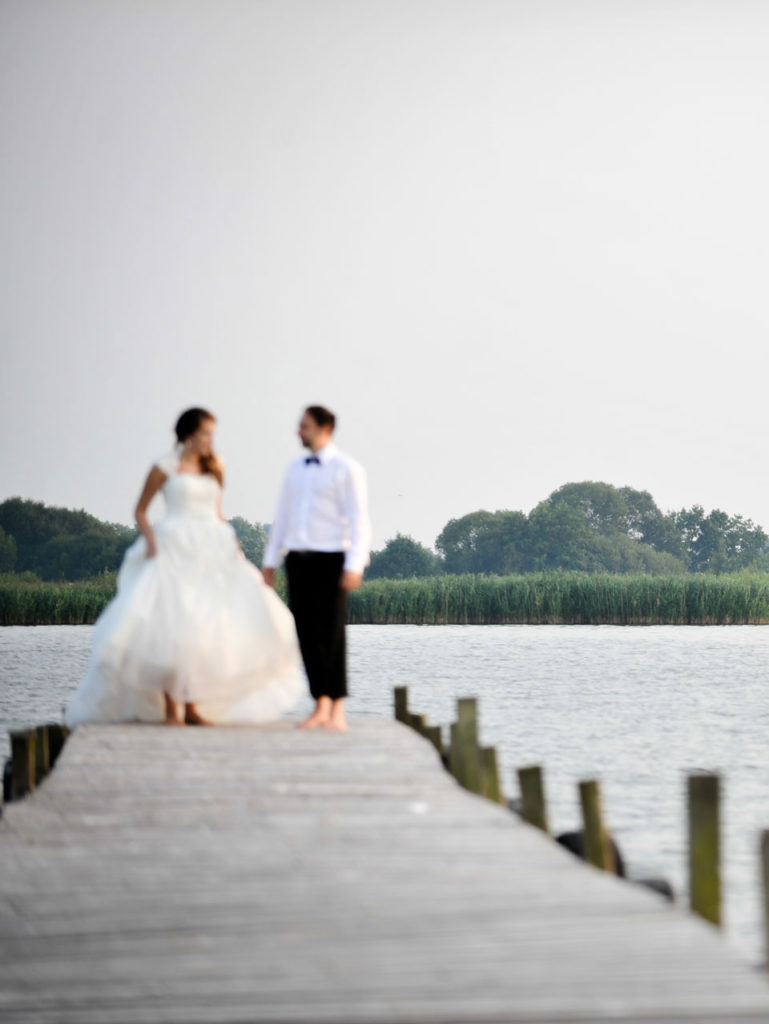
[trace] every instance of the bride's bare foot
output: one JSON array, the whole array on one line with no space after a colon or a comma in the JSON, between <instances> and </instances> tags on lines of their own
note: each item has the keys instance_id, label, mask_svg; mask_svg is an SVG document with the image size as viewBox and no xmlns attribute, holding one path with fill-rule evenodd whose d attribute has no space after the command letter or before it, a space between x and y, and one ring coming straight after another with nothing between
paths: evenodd
<instances>
[{"instance_id":1,"label":"bride's bare foot","mask_svg":"<svg viewBox=\"0 0 769 1024\"><path fill-rule=\"evenodd\" d=\"M198 712L193 704L186 704L185 707L184 723L188 725L209 726L213 724L201 716Z\"/></svg>"},{"instance_id":2,"label":"bride's bare foot","mask_svg":"<svg viewBox=\"0 0 769 1024\"><path fill-rule=\"evenodd\" d=\"M338 699L333 702L330 717L324 724L324 728L330 731L345 732L348 730L342 699Z\"/></svg>"},{"instance_id":3,"label":"bride's bare foot","mask_svg":"<svg viewBox=\"0 0 769 1024\"><path fill-rule=\"evenodd\" d=\"M185 723L179 719L177 707L176 703L168 694L164 694L165 704L165 713L164 724L167 725L179 726Z\"/></svg>"},{"instance_id":4,"label":"bride's bare foot","mask_svg":"<svg viewBox=\"0 0 769 1024\"><path fill-rule=\"evenodd\" d=\"M330 698L326 697L322 697L317 700L316 708L310 716L297 726L301 729L313 729L320 726L324 726L330 721L332 706Z\"/></svg>"}]
</instances>

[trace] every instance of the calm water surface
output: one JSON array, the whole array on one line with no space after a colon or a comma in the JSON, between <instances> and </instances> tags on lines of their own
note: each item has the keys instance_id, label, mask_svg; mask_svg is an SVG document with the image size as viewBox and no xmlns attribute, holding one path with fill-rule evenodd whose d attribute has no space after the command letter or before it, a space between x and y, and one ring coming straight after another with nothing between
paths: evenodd
<instances>
[{"instance_id":1,"label":"calm water surface","mask_svg":"<svg viewBox=\"0 0 769 1024\"><path fill-rule=\"evenodd\" d=\"M601 779L605 814L633 876L665 875L684 900L685 860L685 777L692 770L714 770L722 773L726 939L754 963L762 956L758 849L760 829L769 828L769 688L765 681L769 657L769 627L752 627L406 626L350 627L351 715L392 715L392 687L408 684L412 710L427 714L432 722L446 724L454 718L456 697L479 696L482 742L498 746L506 795L517 795L515 768L536 762L544 767L552 830L563 831L579 827L578 780L592 776ZM8 756L7 728L57 719L86 668L92 627L0 627L0 755Z\"/></svg>"}]
</instances>

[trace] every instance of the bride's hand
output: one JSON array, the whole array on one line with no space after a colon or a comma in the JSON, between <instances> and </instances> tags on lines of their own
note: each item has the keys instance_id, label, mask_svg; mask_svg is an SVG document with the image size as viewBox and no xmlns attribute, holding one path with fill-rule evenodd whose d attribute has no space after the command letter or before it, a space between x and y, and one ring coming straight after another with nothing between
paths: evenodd
<instances>
[{"instance_id":1,"label":"bride's hand","mask_svg":"<svg viewBox=\"0 0 769 1024\"><path fill-rule=\"evenodd\" d=\"M146 551L146 557L149 558L155 557L157 553L157 547L155 542L154 538L146 538L147 542Z\"/></svg>"}]
</instances>

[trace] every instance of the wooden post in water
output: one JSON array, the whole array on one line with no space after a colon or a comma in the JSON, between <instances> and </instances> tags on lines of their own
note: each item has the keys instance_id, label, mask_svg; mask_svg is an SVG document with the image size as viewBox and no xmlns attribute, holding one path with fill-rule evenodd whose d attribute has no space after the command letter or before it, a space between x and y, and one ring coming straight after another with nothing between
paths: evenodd
<instances>
[{"instance_id":1,"label":"wooden post in water","mask_svg":"<svg viewBox=\"0 0 769 1024\"><path fill-rule=\"evenodd\" d=\"M51 765L50 756L48 727L45 725L35 728L35 784L38 785L43 780L50 770Z\"/></svg>"},{"instance_id":2,"label":"wooden post in water","mask_svg":"<svg viewBox=\"0 0 769 1024\"><path fill-rule=\"evenodd\" d=\"M689 863L690 909L718 927L721 923L720 838L719 806L720 782L718 774L692 774L688 778Z\"/></svg>"},{"instance_id":3,"label":"wooden post in water","mask_svg":"<svg viewBox=\"0 0 769 1024\"><path fill-rule=\"evenodd\" d=\"M24 730L10 733L12 758L12 778L13 798L17 799L35 789L36 749L36 731L32 730Z\"/></svg>"},{"instance_id":4,"label":"wooden post in water","mask_svg":"<svg viewBox=\"0 0 769 1024\"><path fill-rule=\"evenodd\" d=\"M68 729L62 723L49 723L47 727L50 767L53 768L62 750L68 734Z\"/></svg>"},{"instance_id":5,"label":"wooden post in water","mask_svg":"<svg viewBox=\"0 0 769 1024\"><path fill-rule=\"evenodd\" d=\"M440 725L436 725L434 726L426 726L424 733L425 737L433 744L440 755L443 757L444 749L442 733L442 729Z\"/></svg>"},{"instance_id":6,"label":"wooden post in water","mask_svg":"<svg viewBox=\"0 0 769 1024\"><path fill-rule=\"evenodd\" d=\"M499 776L496 747L482 747L480 751L480 757L482 781L482 792L488 799L500 804L504 804Z\"/></svg>"},{"instance_id":7,"label":"wooden post in water","mask_svg":"<svg viewBox=\"0 0 769 1024\"><path fill-rule=\"evenodd\" d=\"M593 780L587 780L579 782L579 789L583 818L585 859L590 863L603 870L614 872L616 868L611 842L604 826L598 781Z\"/></svg>"},{"instance_id":8,"label":"wooden post in water","mask_svg":"<svg viewBox=\"0 0 769 1024\"><path fill-rule=\"evenodd\" d=\"M394 709L395 719L407 725L408 711L408 687L394 687Z\"/></svg>"},{"instance_id":9,"label":"wooden post in water","mask_svg":"<svg viewBox=\"0 0 769 1024\"><path fill-rule=\"evenodd\" d=\"M425 731L427 727L426 718L427 716L408 712L407 715L407 723L415 731L421 735L425 735Z\"/></svg>"},{"instance_id":10,"label":"wooden post in water","mask_svg":"<svg viewBox=\"0 0 769 1024\"><path fill-rule=\"evenodd\" d=\"M760 850L761 858L761 867L764 913L765 969L769 972L769 831L765 830L761 834Z\"/></svg>"},{"instance_id":11,"label":"wooden post in water","mask_svg":"<svg viewBox=\"0 0 769 1024\"><path fill-rule=\"evenodd\" d=\"M482 793L480 755L478 745L477 702L475 698L459 698L457 702L458 721L451 726L450 770L460 784L472 792Z\"/></svg>"},{"instance_id":12,"label":"wooden post in water","mask_svg":"<svg viewBox=\"0 0 769 1024\"><path fill-rule=\"evenodd\" d=\"M545 832L549 832L546 809L542 771L541 766L530 766L519 769L517 773L521 796L521 812L524 820Z\"/></svg>"}]
</instances>

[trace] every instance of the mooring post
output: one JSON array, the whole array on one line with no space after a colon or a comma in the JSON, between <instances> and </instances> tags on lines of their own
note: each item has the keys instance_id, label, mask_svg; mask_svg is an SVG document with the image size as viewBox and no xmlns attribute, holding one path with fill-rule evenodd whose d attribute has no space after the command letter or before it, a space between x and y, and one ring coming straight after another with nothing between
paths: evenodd
<instances>
[{"instance_id":1,"label":"mooring post","mask_svg":"<svg viewBox=\"0 0 769 1024\"><path fill-rule=\"evenodd\" d=\"M443 756L444 750L443 738L442 733L442 729L440 725L436 725L434 726L426 726L424 733L425 737L431 742L432 742L441 757Z\"/></svg>"},{"instance_id":2,"label":"mooring post","mask_svg":"<svg viewBox=\"0 0 769 1024\"><path fill-rule=\"evenodd\" d=\"M584 836L584 851L586 861L603 870L613 872L616 868L611 843L603 822L599 785L596 780L584 780L579 783L580 800L582 808Z\"/></svg>"},{"instance_id":3,"label":"mooring post","mask_svg":"<svg viewBox=\"0 0 769 1024\"><path fill-rule=\"evenodd\" d=\"M36 757L36 731L34 729L10 732L12 760L12 787L14 800L35 789Z\"/></svg>"},{"instance_id":4,"label":"mooring post","mask_svg":"<svg viewBox=\"0 0 769 1024\"><path fill-rule=\"evenodd\" d=\"M763 895L763 906L765 958L765 970L769 971L769 830L764 830L761 834L760 848L762 885Z\"/></svg>"},{"instance_id":5,"label":"mooring post","mask_svg":"<svg viewBox=\"0 0 769 1024\"><path fill-rule=\"evenodd\" d=\"M480 755L478 744L477 700L473 698L459 698L457 702L458 721L451 726L450 770L460 784L472 792L482 793Z\"/></svg>"},{"instance_id":6,"label":"mooring post","mask_svg":"<svg viewBox=\"0 0 769 1024\"><path fill-rule=\"evenodd\" d=\"M504 800L502 794L499 775L496 747L482 747L480 751L480 758L482 778L482 791L484 796L497 803L503 804Z\"/></svg>"},{"instance_id":7,"label":"mooring post","mask_svg":"<svg viewBox=\"0 0 769 1024\"><path fill-rule=\"evenodd\" d=\"M720 780L718 775L711 773L701 773L688 776L689 862L690 909L715 925L721 926L720 840L720 814L719 810Z\"/></svg>"},{"instance_id":8,"label":"mooring post","mask_svg":"<svg viewBox=\"0 0 769 1024\"><path fill-rule=\"evenodd\" d=\"M48 726L42 725L35 728L35 785L38 786L48 773L51 767Z\"/></svg>"},{"instance_id":9,"label":"mooring post","mask_svg":"<svg viewBox=\"0 0 769 1024\"><path fill-rule=\"evenodd\" d=\"M408 712L407 715L407 724L415 731L421 735L424 735L427 726L425 715Z\"/></svg>"},{"instance_id":10,"label":"mooring post","mask_svg":"<svg viewBox=\"0 0 769 1024\"><path fill-rule=\"evenodd\" d=\"M408 688L404 686L394 687L394 707L395 719L405 724L408 724Z\"/></svg>"},{"instance_id":11,"label":"mooring post","mask_svg":"<svg viewBox=\"0 0 769 1024\"><path fill-rule=\"evenodd\" d=\"M47 728L49 755L49 767L53 768L62 750L68 734L68 729L62 723L48 723Z\"/></svg>"},{"instance_id":12,"label":"mooring post","mask_svg":"<svg viewBox=\"0 0 769 1024\"><path fill-rule=\"evenodd\" d=\"M545 832L549 832L547 817L542 770L540 766L529 766L518 769L517 773L521 797L521 813L524 820Z\"/></svg>"}]
</instances>

